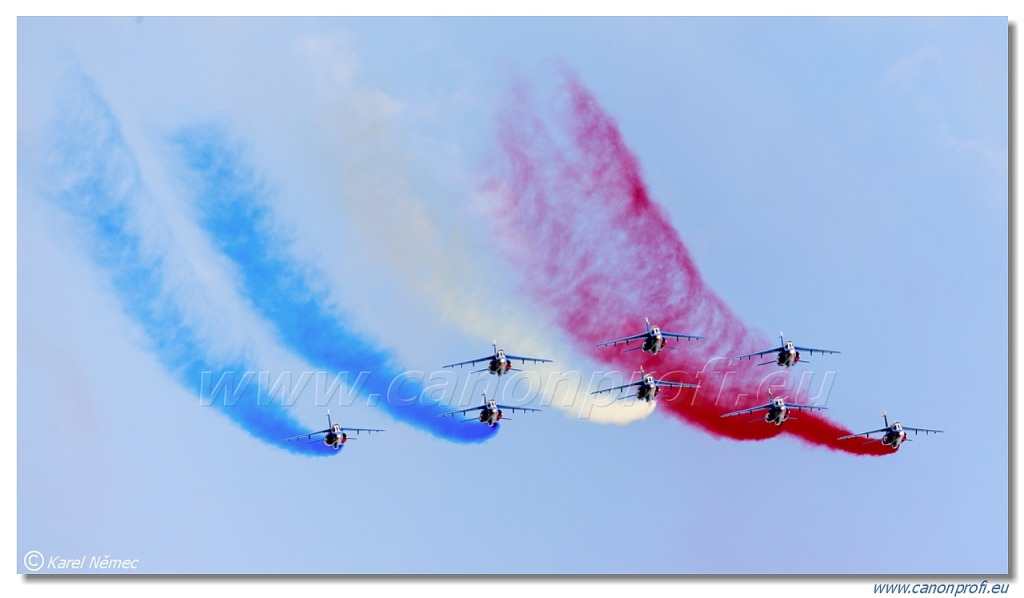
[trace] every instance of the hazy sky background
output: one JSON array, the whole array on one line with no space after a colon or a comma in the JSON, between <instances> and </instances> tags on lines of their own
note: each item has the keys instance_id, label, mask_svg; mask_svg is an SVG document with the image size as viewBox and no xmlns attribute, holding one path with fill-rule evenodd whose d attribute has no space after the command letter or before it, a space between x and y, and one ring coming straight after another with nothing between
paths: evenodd
<instances>
[{"instance_id":1,"label":"hazy sky background","mask_svg":"<svg viewBox=\"0 0 1024 598\"><path fill-rule=\"evenodd\" d=\"M18 572L25 551L139 558L146 573L840 573L999 574L1008 568L1007 26L1006 19L112 19L20 19L18 23ZM104 181L140 210L131 232L165 260L167 293L192 327L158 331L179 341L191 330L211 362L240 353L254 369L297 372L321 367L286 342L240 286L238 272L203 228L177 134L191 127L220 134L261 182L276 229L267 233L317 284L329 310L403 369L426 371L487 353L494 338L510 352L554 358L560 369L596 369L518 288L531 269L497 248L479 183L495 147L495 115L514 78L534 83L542 100L557 88L558 68L571 69L617 122L655 201L663 206L710 287L752 328L843 352L802 367L818 381L835 371L827 416L858 432L880 427L882 409L907 425L944 429L883 458L851 457L782 437L758 443L716 439L655 407L615 405L587 421L577 417L583 403L515 416L490 441L463 445L423 432L362 401L330 409L345 425L388 428L327 459L303 457L260 441L218 409L207 407L132 310L108 260L97 259L98 237L51 194L76 168L64 159L86 134L55 135L70 110L117 124L121 143L89 149L106 169L126 159L138 172L107 171ZM324 408L305 395L285 411L304 430L324 428ZM460 381L496 380L457 370Z\"/></svg>"}]
</instances>

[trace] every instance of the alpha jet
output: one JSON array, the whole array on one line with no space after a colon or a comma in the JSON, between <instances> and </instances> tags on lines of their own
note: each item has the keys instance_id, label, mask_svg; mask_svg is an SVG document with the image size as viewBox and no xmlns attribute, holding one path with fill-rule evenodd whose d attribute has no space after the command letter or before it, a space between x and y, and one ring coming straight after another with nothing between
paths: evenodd
<instances>
[{"instance_id":1,"label":"alpha jet","mask_svg":"<svg viewBox=\"0 0 1024 598\"><path fill-rule=\"evenodd\" d=\"M468 418L461 420L465 422L472 421L478 421L494 427L500 420L510 420L503 415L503 410L508 410L514 413L517 410L525 412L539 412L539 409L509 406L497 404L495 400L486 398L486 392L483 392L484 405L441 414L437 417L447 417L479 410L478 417Z\"/></svg>"},{"instance_id":2,"label":"alpha jet","mask_svg":"<svg viewBox=\"0 0 1024 598\"><path fill-rule=\"evenodd\" d=\"M628 345L631 341L642 340L641 346L628 349L624 352L639 350L655 355L662 349L666 347L669 338L695 340L703 339L703 336L692 335L662 331L659 326L650 324L649 319L645 317L646 328L646 332L623 338L596 344L600 347L624 343Z\"/></svg>"},{"instance_id":3,"label":"alpha jet","mask_svg":"<svg viewBox=\"0 0 1024 598\"><path fill-rule=\"evenodd\" d=\"M697 384L684 383L656 380L653 375L649 373L645 374L641 365L640 370L641 380L618 386L592 392L591 394L598 394L637 386L635 394L636 398L648 402L655 400L660 393L662 387L687 388L698 388ZM631 395L627 394L617 397L616 400L627 398Z\"/></svg>"},{"instance_id":4,"label":"alpha jet","mask_svg":"<svg viewBox=\"0 0 1024 598\"><path fill-rule=\"evenodd\" d=\"M891 447L894 450L898 450L901 443L910 440L907 436L907 431L913 431L915 434L920 433L942 433L942 430L927 429L903 426L898 420L889 425L886 412L883 410L883 419L886 427L879 429L840 437L838 440L843 440L858 437L872 438L871 434L882 433L880 440L884 445Z\"/></svg>"},{"instance_id":5,"label":"alpha jet","mask_svg":"<svg viewBox=\"0 0 1024 598\"><path fill-rule=\"evenodd\" d=\"M357 433L364 432L370 433L387 431L382 429L347 428L332 422L329 410L327 414L329 425L327 429L315 432L297 435L286 439L286 441L290 441L302 439L310 439L314 436L322 434L327 434L323 439L324 444L338 450L348 439L346 432L352 431ZM319 439L311 442L318 442Z\"/></svg>"},{"instance_id":6,"label":"alpha jet","mask_svg":"<svg viewBox=\"0 0 1024 598\"><path fill-rule=\"evenodd\" d=\"M836 354L840 351L797 346L791 341L784 340L784 337L780 331L780 346L776 348L772 348L757 352L734 357L734 359L744 359L766 355L772 353L776 353L775 359L762 362L757 364L759 366L775 363L781 367L789 368L801 361L800 351L805 351L811 354L816 352L824 354ZM805 361L802 363L809 363Z\"/></svg>"},{"instance_id":7,"label":"alpha jet","mask_svg":"<svg viewBox=\"0 0 1024 598\"><path fill-rule=\"evenodd\" d=\"M444 368L459 367L466 365L473 365L483 362L487 362L487 367L473 372L474 373L487 371L488 372L500 376L512 370L520 371L512 366L512 360L519 360L526 364L527 361L535 363L550 363L552 360L546 359L513 355L505 353L504 349L497 348L496 341L492 345L494 353L477 359L445 365Z\"/></svg>"},{"instance_id":8,"label":"alpha jet","mask_svg":"<svg viewBox=\"0 0 1024 598\"><path fill-rule=\"evenodd\" d=\"M720 417L728 417L752 413L761 410L767 410L764 419L767 423L773 423L778 426L788 419L795 419L790 416L790 410L818 410L827 409L827 407L785 402L784 397L773 398L771 390L769 388L768 393L769 402L763 405L751 408L724 414ZM756 419L750 422L759 421Z\"/></svg>"}]
</instances>

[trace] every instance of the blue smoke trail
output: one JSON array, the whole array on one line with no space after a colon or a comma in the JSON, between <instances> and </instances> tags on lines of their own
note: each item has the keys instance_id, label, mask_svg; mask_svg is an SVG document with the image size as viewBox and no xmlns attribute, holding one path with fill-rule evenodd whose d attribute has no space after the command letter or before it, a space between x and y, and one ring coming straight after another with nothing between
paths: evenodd
<instances>
[{"instance_id":1,"label":"blue smoke trail","mask_svg":"<svg viewBox=\"0 0 1024 598\"><path fill-rule=\"evenodd\" d=\"M185 387L194 389L199 381L201 397L215 394L223 375L249 371L242 362L222 363L204 352L201 331L195 327L177 298L164 291L169 288L167 256L143 238L135 211L147 194L137 161L121 133L118 121L91 81L80 72L71 76L59 99L61 104L54 132L54 142L47 166L50 179L59 181L50 194L52 201L77 220L84 230L84 239L93 260L108 272L124 310L141 325L159 362ZM283 439L311 431L300 426L279 406L260 398L260 384L249 384L225 387L224 400L209 402L253 436L272 445L303 455L327 456L340 453L320 442L312 444L304 440L287 442Z\"/></svg>"},{"instance_id":2,"label":"blue smoke trail","mask_svg":"<svg viewBox=\"0 0 1024 598\"><path fill-rule=\"evenodd\" d=\"M316 277L310 269L302 267L286 250L287 243L273 229L273 218L267 202L268 194L251 168L243 161L240 148L229 142L226 135L215 125L186 127L172 141L180 149L195 189L200 224L215 244L238 268L242 293L249 297L257 311L275 326L281 342L315 366L333 371L370 372L361 392L381 397L379 405L395 418L442 438L459 442L481 442L493 436L497 429L437 416L448 409L424 395L421 382L413 378L403 379L400 399L391 388L392 382L403 378L389 356L352 331L334 314L325 309L327 294L316 290L312 282Z\"/></svg>"}]
</instances>

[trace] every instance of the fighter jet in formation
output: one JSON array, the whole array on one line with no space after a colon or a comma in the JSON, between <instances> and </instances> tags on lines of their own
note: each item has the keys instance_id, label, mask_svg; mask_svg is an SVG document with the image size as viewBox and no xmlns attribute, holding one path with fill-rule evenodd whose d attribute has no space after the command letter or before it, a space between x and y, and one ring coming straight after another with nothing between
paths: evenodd
<instances>
[{"instance_id":1,"label":"fighter jet in formation","mask_svg":"<svg viewBox=\"0 0 1024 598\"><path fill-rule=\"evenodd\" d=\"M815 352L826 354L836 354L840 353L839 351L806 347L797 346L791 341L786 341L780 331L780 346L776 348L772 348L744 355L736 356L733 359L744 359L761 356L772 353L776 353L775 359L756 364L760 366L775 363L781 367L789 368L801 361L800 351L805 351L811 354ZM808 363L806 360L802 363Z\"/></svg>"},{"instance_id":2,"label":"fighter jet in formation","mask_svg":"<svg viewBox=\"0 0 1024 598\"><path fill-rule=\"evenodd\" d=\"M478 416L461 420L465 422L472 421L478 421L492 427L501 420L509 420L509 418L505 418L503 414L503 410L508 410L514 413L517 409L524 412L539 412L539 409L509 406L497 404L495 400L487 398L486 392L483 392L484 405L446 413L437 416L440 417L447 417L479 410Z\"/></svg>"},{"instance_id":3,"label":"fighter jet in formation","mask_svg":"<svg viewBox=\"0 0 1024 598\"><path fill-rule=\"evenodd\" d=\"M626 352L641 350L652 355L656 355L661 349L666 348L669 338L695 340L703 339L703 336L692 335L662 331L659 326L650 324L649 319L645 317L646 328L646 332L637 334L627 337L597 344L596 346L600 347L624 343L628 345L631 341L642 341L641 345L625 351Z\"/></svg>"},{"instance_id":4,"label":"fighter jet in formation","mask_svg":"<svg viewBox=\"0 0 1024 598\"><path fill-rule=\"evenodd\" d=\"M314 436L322 434L327 434L323 439L324 444L338 450L348 439L346 432L350 431L358 433L363 432L371 433L387 431L382 429L346 428L337 423L332 423L329 409L327 414L329 425L327 429L310 433L297 435L286 439L286 441L293 441L301 439L310 439ZM308 444L321 441L319 439L313 440Z\"/></svg>"},{"instance_id":5,"label":"fighter jet in formation","mask_svg":"<svg viewBox=\"0 0 1024 598\"><path fill-rule=\"evenodd\" d=\"M648 402L655 400L661 391L661 387L688 388L697 388L697 384L684 383L656 380L653 375L649 373L645 374L641 365L640 372L642 377L640 381L630 383L592 392L591 394L597 394L624 389L636 386L637 388L635 395L638 399ZM627 394L616 398L621 399L627 398L631 395Z\"/></svg>"},{"instance_id":6,"label":"fighter jet in formation","mask_svg":"<svg viewBox=\"0 0 1024 598\"><path fill-rule=\"evenodd\" d=\"M505 353L504 349L499 349L495 341L492 345L494 353L493 354L476 359L444 365L443 368L460 367L467 365L474 365L478 363L485 362L488 364L486 368L474 371L473 373L486 371L494 375L500 376L510 371L518 369L512 367L512 360L519 360L526 364L527 361L535 363L551 363L549 359L520 356Z\"/></svg>"},{"instance_id":7,"label":"fighter jet in formation","mask_svg":"<svg viewBox=\"0 0 1024 598\"><path fill-rule=\"evenodd\" d=\"M788 419L795 419L790 416L790 410L818 410L827 409L827 407L785 402L784 397L773 398L771 390L769 388L768 393L769 402L763 405L751 408L724 414L720 417L728 417L752 413L756 411L763 410L767 410L764 419L767 423L773 423L778 426ZM756 419L750 421L759 421Z\"/></svg>"},{"instance_id":8,"label":"fighter jet in formation","mask_svg":"<svg viewBox=\"0 0 1024 598\"><path fill-rule=\"evenodd\" d=\"M890 425L888 421L886 412L883 411L884 428L840 437L838 440L843 440L858 437L872 438L871 434L882 433L880 440L884 445L891 447L894 450L898 450L901 443L910 440L907 436L907 431L913 431L915 434L920 433L942 433L942 430L927 429L903 426L900 422L896 421Z\"/></svg>"}]
</instances>

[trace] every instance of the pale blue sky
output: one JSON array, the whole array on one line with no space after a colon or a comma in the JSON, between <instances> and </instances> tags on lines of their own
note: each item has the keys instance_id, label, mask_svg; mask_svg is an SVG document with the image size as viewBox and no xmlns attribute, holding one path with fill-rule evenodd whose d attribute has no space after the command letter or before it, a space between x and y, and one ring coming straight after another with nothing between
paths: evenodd
<instances>
[{"instance_id":1,"label":"pale blue sky","mask_svg":"<svg viewBox=\"0 0 1024 598\"><path fill-rule=\"evenodd\" d=\"M1005 19L143 19L20 19L18 34L18 559L26 552L130 554L153 573L1002 573L1007 569L1007 36ZM664 206L708 283L750 327L843 351L826 366L836 372L828 416L857 431L880 427L882 409L909 425L946 429L879 460L836 454L783 437L753 444L715 439L661 411L623 426L583 421L555 407L516 417L488 442L466 445L433 437L361 403L331 409L349 425L388 428L388 433L359 439L334 458L310 459L264 444L214 409L199 406L195 390L169 371L94 253L95 238L47 192L69 173L49 166L69 142L50 133L86 79L96 88L95 104L118 126L144 186L140 235L169 256L170 284L213 356L242 351L255 367L277 371L309 369L308 356L285 341L233 282L234 268L203 231L172 138L185 127L213 126L247 149L247 163L263 182L295 262L309 266L335 312L406 368L426 371L486 353L494 336L512 352L554 357L567 367L591 368L516 290L516 256L496 254L475 185L494 142L494 114L513 74L549 90L557 64L571 68L618 124L657 202ZM323 428L323 408L301 398L288 414L310 430Z\"/></svg>"}]
</instances>

